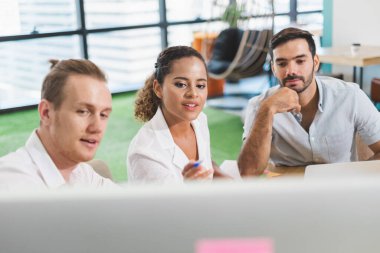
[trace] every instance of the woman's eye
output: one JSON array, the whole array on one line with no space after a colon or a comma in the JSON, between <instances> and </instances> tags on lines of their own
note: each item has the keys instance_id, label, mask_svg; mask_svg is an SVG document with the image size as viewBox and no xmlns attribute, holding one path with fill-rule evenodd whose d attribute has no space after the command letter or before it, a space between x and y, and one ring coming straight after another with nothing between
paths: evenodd
<instances>
[{"instance_id":1,"label":"woman's eye","mask_svg":"<svg viewBox=\"0 0 380 253\"><path fill-rule=\"evenodd\" d=\"M178 83L175 83L175 86L179 88L183 88L186 87L186 84L180 82L176 82Z\"/></svg>"},{"instance_id":2,"label":"woman's eye","mask_svg":"<svg viewBox=\"0 0 380 253\"><path fill-rule=\"evenodd\" d=\"M197 88L201 89L205 89L206 87L206 85L204 84L199 84L198 83Z\"/></svg>"}]
</instances>

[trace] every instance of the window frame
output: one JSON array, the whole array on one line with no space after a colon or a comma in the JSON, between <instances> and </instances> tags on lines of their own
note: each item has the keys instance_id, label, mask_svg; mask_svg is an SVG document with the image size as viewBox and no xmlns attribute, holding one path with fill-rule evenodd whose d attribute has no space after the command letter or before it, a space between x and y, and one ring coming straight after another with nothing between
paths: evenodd
<instances>
[{"instance_id":1,"label":"window frame","mask_svg":"<svg viewBox=\"0 0 380 253\"><path fill-rule=\"evenodd\" d=\"M141 25L123 26L89 29L86 27L84 2L86 0L77 0L77 12L79 23L79 29L56 32L52 32L31 34L25 34L5 36L0 36L0 42L18 41L53 37L64 36L79 35L81 43L80 48L83 59L89 59L87 36L90 34L137 29L146 28L159 27L161 34L161 48L163 49L168 46L168 28L171 26L219 21L221 20L219 18L190 20L173 22L168 22L166 14L166 0L159 0L159 23L154 23ZM297 6L298 0L289 0L290 8L289 12L281 13L275 13L275 16L289 16L291 22L297 22L297 15L303 14L322 13L322 10L304 11L297 11ZM0 109L0 112L11 111L18 108L8 108L6 109ZM29 108L32 106L19 107L22 108ZM129 89L124 92L130 91Z\"/></svg>"}]
</instances>

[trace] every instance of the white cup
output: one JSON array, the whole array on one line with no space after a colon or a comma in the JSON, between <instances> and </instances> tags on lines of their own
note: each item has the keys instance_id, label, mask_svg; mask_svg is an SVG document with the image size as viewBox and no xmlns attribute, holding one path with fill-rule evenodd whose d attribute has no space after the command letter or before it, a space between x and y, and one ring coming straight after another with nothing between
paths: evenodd
<instances>
[{"instance_id":1,"label":"white cup","mask_svg":"<svg viewBox=\"0 0 380 253\"><path fill-rule=\"evenodd\" d=\"M357 56L359 53L361 44L359 43L353 43L351 46L351 52L352 56Z\"/></svg>"}]
</instances>

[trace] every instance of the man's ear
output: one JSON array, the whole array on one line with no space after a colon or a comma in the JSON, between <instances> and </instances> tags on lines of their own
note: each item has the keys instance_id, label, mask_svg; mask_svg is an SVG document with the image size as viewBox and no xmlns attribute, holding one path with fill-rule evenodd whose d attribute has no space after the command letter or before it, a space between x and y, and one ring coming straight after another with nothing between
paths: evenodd
<instances>
[{"instance_id":1,"label":"man's ear","mask_svg":"<svg viewBox=\"0 0 380 253\"><path fill-rule=\"evenodd\" d=\"M52 115L54 110L53 105L53 104L45 99L42 99L38 106L38 110L40 118L41 124L44 125L49 125L52 119Z\"/></svg>"},{"instance_id":2,"label":"man's ear","mask_svg":"<svg viewBox=\"0 0 380 253\"><path fill-rule=\"evenodd\" d=\"M158 81L157 80L156 78L153 82L153 88L154 92L158 98L162 99L162 88Z\"/></svg>"},{"instance_id":3,"label":"man's ear","mask_svg":"<svg viewBox=\"0 0 380 253\"><path fill-rule=\"evenodd\" d=\"M319 56L316 54L314 57L313 62L314 60L314 71L317 72L319 70L320 64Z\"/></svg>"},{"instance_id":4,"label":"man's ear","mask_svg":"<svg viewBox=\"0 0 380 253\"><path fill-rule=\"evenodd\" d=\"M273 74L275 74L274 65L273 60L271 60L270 63L271 69Z\"/></svg>"}]
</instances>

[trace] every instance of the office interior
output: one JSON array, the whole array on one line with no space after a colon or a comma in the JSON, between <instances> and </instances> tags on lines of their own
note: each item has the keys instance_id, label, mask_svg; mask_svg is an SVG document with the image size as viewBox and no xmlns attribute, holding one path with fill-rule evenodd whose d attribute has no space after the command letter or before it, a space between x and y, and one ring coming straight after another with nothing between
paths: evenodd
<instances>
[{"instance_id":1,"label":"office interior","mask_svg":"<svg viewBox=\"0 0 380 253\"><path fill-rule=\"evenodd\" d=\"M221 19L225 8L233 2L248 2L250 12L237 23L240 29L259 29L260 25L272 27L275 33L286 27L295 26L314 33L317 46L321 48L342 48L344 57L351 57L352 43L360 44L360 51L370 46L374 63L354 66L350 63L323 62L320 75L342 76L345 81L356 81L379 109L380 100L376 102L372 84L373 80L380 77L380 37L375 25L380 23L380 2L369 0L355 1L333 0L235 0L107 0L59 0L51 1L29 0L2 0L0 4L0 54L2 58L0 65L0 157L24 145L30 133L39 124L36 106L40 99L41 83L49 68L48 59L82 58L91 60L106 71L115 109L107 134L95 158L106 162L115 181L126 186L128 193L115 192L103 193L86 191L74 196L69 193L30 193L30 197L18 192L1 197L0 204L5 210L2 222L8 229L0 229L0 240L8 252L21 249L36 252L105 252L217 252L201 250L200 242L223 240L238 244L241 239L269 245L267 251L248 251L256 252L379 252L380 244L375 237L380 231L379 217L380 205L375 195L380 185L375 177L358 180L337 181L333 180L302 182L298 176L282 178L248 180L244 182L220 182L213 186L201 184L189 189L177 186L154 187L129 186L125 165L126 154L130 140L142 125L133 118L133 108L135 95L153 69L157 54L166 47L178 45L193 46L197 36L216 36L229 25ZM267 59L259 73L236 80L222 79L222 88L209 97L205 111L209 119L213 155L218 163L237 159L242 143L241 139L245 107L249 99L260 94L275 84ZM59 226L58 236L44 242L34 236L27 238L40 225L41 235L49 236L50 227ZM20 239L25 241L24 247L16 244L6 230L14 228L20 232ZM260 8L269 13L268 9L273 2L272 17L264 19L254 11ZM23 205L35 217L34 221L21 212ZM68 214L63 223L58 220L62 213ZM51 216L43 216L40 203ZM63 244L57 237L74 242ZM206 59L213 53L202 51ZM155 209L158 215L154 215L146 209ZM79 239L70 233L75 228ZM18 220L7 219L12 216Z\"/></svg>"}]
</instances>

